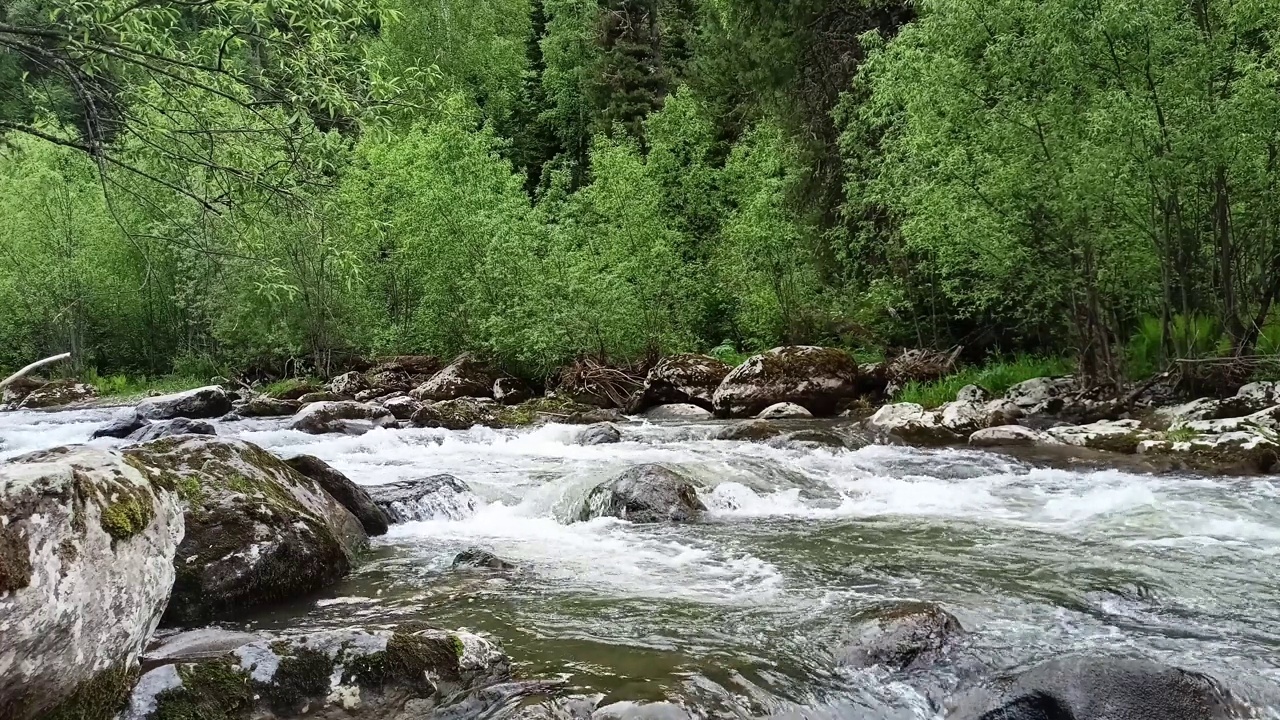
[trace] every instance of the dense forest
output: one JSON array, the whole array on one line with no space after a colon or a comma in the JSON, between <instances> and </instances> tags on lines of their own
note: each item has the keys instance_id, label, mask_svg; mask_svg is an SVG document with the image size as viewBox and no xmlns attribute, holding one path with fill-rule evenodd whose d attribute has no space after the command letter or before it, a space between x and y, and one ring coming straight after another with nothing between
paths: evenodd
<instances>
[{"instance_id":1,"label":"dense forest","mask_svg":"<svg viewBox=\"0 0 1280 720\"><path fill-rule=\"evenodd\" d=\"M1209 353L1249 356L1280 351L1280 51L1280 3L1270 0L170 0L0 0L0 366L71 350L84 371L135 373L327 372L355 355L476 351L531 379L581 355L624 364L672 351L746 352L783 343L822 343L873 354L900 347L964 348L971 358L1019 353L1069 356L1100 381L1147 374L1173 358Z\"/></svg>"}]
</instances>

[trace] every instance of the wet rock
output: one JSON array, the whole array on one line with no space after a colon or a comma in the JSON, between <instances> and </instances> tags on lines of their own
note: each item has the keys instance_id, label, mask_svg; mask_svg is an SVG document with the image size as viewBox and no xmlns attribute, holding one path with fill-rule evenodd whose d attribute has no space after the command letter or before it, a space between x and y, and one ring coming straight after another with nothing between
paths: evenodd
<instances>
[{"instance_id":1,"label":"wet rock","mask_svg":"<svg viewBox=\"0 0 1280 720\"><path fill-rule=\"evenodd\" d=\"M772 405L766 408L756 415L756 419L767 420L790 419L798 419L811 418L814 416L809 411L802 407L793 403L785 402Z\"/></svg>"},{"instance_id":2,"label":"wet rock","mask_svg":"<svg viewBox=\"0 0 1280 720\"><path fill-rule=\"evenodd\" d=\"M614 425L608 422L587 426L577 438L578 444L587 446L616 443L621 442L621 431Z\"/></svg>"},{"instance_id":3,"label":"wet rock","mask_svg":"<svg viewBox=\"0 0 1280 720\"><path fill-rule=\"evenodd\" d=\"M939 411L927 411L920 405L913 403L898 403L882 407L866 421L867 429L883 438L894 439L913 444L948 444L960 441L960 435L942 425Z\"/></svg>"},{"instance_id":4,"label":"wet rock","mask_svg":"<svg viewBox=\"0 0 1280 720\"><path fill-rule=\"evenodd\" d=\"M280 417L292 415L299 411L303 403L295 400L284 400L263 396L257 396L249 400L237 410L238 414L245 418L270 417Z\"/></svg>"},{"instance_id":5,"label":"wet rock","mask_svg":"<svg viewBox=\"0 0 1280 720\"><path fill-rule=\"evenodd\" d=\"M706 509L698 497L695 487L682 475L661 465L646 464L633 467L611 480L596 487L589 493L579 514L579 520L585 521L600 517L614 517L637 523L686 522L697 520Z\"/></svg>"},{"instance_id":6,"label":"wet rock","mask_svg":"<svg viewBox=\"0 0 1280 720\"><path fill-rule=\"evenodd\" d=\"M733 367L711 356L695 354L679 354L663 358L648 373L641 389L637 412L656 405L688 404L700 407L708 411L714 410L713 397L717 389Z\"/></svg>"},{"instance_id":7,"label":"wet rock","mask_svg":"<svg viewBox=\"0 0 1280 720\"><path fill-rule=\"evenodd\" d=\"M857 366L847 354L837 349L808 346L791 346L777 348L750 358L727 375L714 394L713 403L717 415L736 417L753 416L772 405L782 402L791 402L803 407L816 416L834 416L845 403L857 397Z\"/></svg>"},{"instance_id":8,"label":"wet rock","mask_svg":"<svg viewBox=\"0 0 1280 720\"><path fill-rule=\"evenodd\" d=\"M327 390L322 390L305 394L298 398L298 401L302 407L313 403L336 402L346 402L354 399L349 396L345 396L334 393Z\"/></svg>"},{"instance_id":9,"label":"wet rock","mask_svg":"<svg viewBox=\"0 0 1280 720\"><path fill-rule=\"evenodd\" d=\"M474 514L476 507L476 498L465 483L451 475L443 474L424 478L368 487L368 493L392 524L439 519L459 520Z\"/></svg>"},{"instance_id":10,"label":"wet rock","mask_svg":"<svg viewBox=\"0 0 1280 720\"><path fill-rule=\"evenodd\" d=\"M1271 473L1277 467L1280 449L1273 434L1247 430L1205 435L1177 441L1164 439L1141 441L1137 447L1137 452L1145 457L1167 461L1175 467L1216 474L1250 475Z\"/></svg>"},{"instance_id":11,"label":"wet rock","mask_svg":"<svg viewBox=\"0 0 1280 720\"><path fill-rule=\"evenodd\" d=\"M1187 671L1143 659L1088 656L1068 656L1043 663L1011 678L1004 678L987 687L970 691L951 703L953 710L947 717L959 720L1220 720L1246 716L1239 713L1239 707L1218 681L1205 675Z\"/></svg>"},{"instance_id":12,"label":"wet rock","mask_svg":"<svg viewBox=\"0 0 1280 720\"><path fill-rule=\"evenodd\" d=\"M399 396L384 400L381 404L385 408L398 420L410 420L415 413L423 407L421 403L407 396Z\"/></svg>"},{"instance_id":13,"label":"wet rock","mask_svg":"<svg viewBox=\"0 0 1280 720\"><path fill-rule=\"evenodd\" d=\"M120 720L169 720L173 718L249 718L271 720L302 715L330 719L375 720L424 717L443 702L510 679L510 663L499 647L472 633L423 628L410 624L394 630L354 628L318 631L288 637L255 639L220 655L176 662L151 669L135 686Z\"/></svg>"},{"instance_id":14,"label":"wet rock","mask_svg":"<svg viewBox=\"0 0 1280 720\"><path fill-rule=\"evenodd\" d=\"M351 401L319 402L305 405L294 417L288 428L311 434L341 433L350 434L360 434L376 427L389 427L396 421L389 410L376 405Z\"/></svg>"},{"instance_id":15,"label":"wet rock","mask_svg":"<svg viewBox=\"0 0 1280 720\"><path fill-rule=\"evenodd\" d=\"M370 388L361 372L347 372L332 379L327 386L327 390L335 395L349 397L353 397L357 394Z\"/></svg>"},{"instance_id":16,"label":"wet rock","mask_svg":"<svg viewBox=\"0 0 1280 720\"><path fill-rule=\"evenodd\" d=\"M97 397L97 389L91 385L70 380L56 380L44 384L28 393L17 406L21 409L39 409L57 407L83 402Z\"/></svg>"},{"instance_id":17,"label":"wet rock","mask_svg":"<svg viewBox=\"0 0 1280 720\"><path fill-rule=\"evenodd\" d=\"M620 422L626 419L618 409L601 409L597 408L573 413L562 421L567 424L590 425L604 423Z\"/></svg>"},{"instance_id":18,"label":"wet rock","mask_svg":"<svg viewBox=\"0 0 1280 720\"><path fill-rule=\"evenodd\" d=\"M91 439L106 437L122 439L128 437L136 431L149 425L149 421L144 418L133 408L129 408L117 412L108 423L93 432Z\"/></svg>"},{"instance_id":19,"label":"wet rock","mask_svg":"<svg viewBox=\"0 0 1280 720\"><path fill-rule=\"evenodd\" d=\"M487 551L473 548L457 554L452 563L453 569L464 568L479 568L495 570L516 570L518 566Z\"/></svg>"},{"instance_id":20,"label":"wet rock","mask_svg":"<svg viewBox=\"0 0 1280 720\"><path fill-rule=\"evenodd\" d=\"M712 413L706 409L697 405L689 404L668 404L655 407L644 413L645 419L656 422L671 421L695 421L709 419L713 417Z\"/></svg>"},{"instance_id":21,"label":"wet rock","mask_svg":"<svg viewBox=\"0 0 1280 720\"><path fill-rule=\"evenodd\" d=\"M494 381L492 389L492 397L502 405L516 405L529 400L533 397L533 391L522 381L516 378L502 377Z\"/></svg>"},{"instance_id":22,"label":"wet rock","mask_svg":"<svg viewBox=\"0 0 1280 720\"><path fill-rule=\"evenodd\" d=\"M141 665L144 672L157 666L179 662L188 662L216 658L247 644L262 639L261 636L249 633L225 630L218 628L202 628L175 633L151 644L142 657Z\"/></svg>"},{"instance_id":23,"label":"wet rock","mask_svg":"<svg viewBox=\"0 0 1280 720\"><path fill-rule=\"evenodd\" d=\"M177 495L140 472L119 452L78 446L31 453L0 467L0 647L0 714L8 720L82 717L126 694L137 660L162 616L174 578L174 557L185 526Z\"/></svg>"},{"instance_id":24,"label":"wet rock","mask_svg":"<svg viewBox=\"0 0 1280 720\"><path fill-rule=\"evenodd\" d=\"M764 420L753 420L751 421L734 423L725 427L715 434L714 439L734 441L762 441L782 434L782 430L774 424Z\"/></svg>"},{"instance_id":25,"label":"wet rock","mask_svg":"<svg viewBox=\"0 0 1280 720\"><path fill-rule=\"evenodd\" d=\"M388 520L381 508L377 506L366 490L319 458L308 455L301 455L285 460L286 464L304 476L316 482L345 508L353 514L361 524L366 534L370 536L378 536L386 534L388 527Z\"/></svg>"},{"instance_id":26,"label":"wet rock","mask_svg":"<svg viewBox=\"0 0 1280 720\"><path fill-rule=\"evenodd\" d=\"M1150 437L1150 433L1142 428L1138 420L1124 420L1112 421L1104 420L1084 425L1074 425L1051 428L1046 432L1056 441L1066 445L1096 450L1129 454L1135 453L1140 442Z\"/></svg>"},{"instance_id":27,"label":"wet rock","mask_svg":"<svg viewBox=\"0 0 1280 720\"><path fill-rule=\"evenodd\" d=\"M1050 444L1060 444L1050 435L1021 426L1015 425L1002 425L976 431L969 436L969 444L976 447L1021 447Z\"/></svg>"},{"instance_id":28,"label":"wet rock","mask_svg":"<svg viewBox=\"0 0 1280 720\"><path fill-rule=\"evenodd\" d=\"M148 398L139 403L137 410L140 415L150 420L162 420L178 418L203 419L220 417L232 410L232 400L224 388L214 385L179 393Z\"/></svg>"},{"instance_id":29,"label":"wet rock","mask_svg":"<svg viewBox=\"0 0 1280 720\"><path fill-rule=\"evenodd\" d=\"M495 376L490 366L469 353L464 353L412 392L411 396L419 400L440 402L469 397L492 397Z\"/></svg>"},{"instance_id":30,"label":"wet rock","mask_svg":"<svg viewBox=\"0 0 1280 720\"><path fill-rule=\"evenodd\" d=\"M852 640L839 652L838 663L849 667L864 668L879 665L897 671L918 669L935 663L964 633L964 629L956 618L941 607L932 603L902 603L878 607L863 613L857 618Z\"/></svg>"},{"instance_id":31,"label":"wet rock","mask_svg":"<svg viewBox=\"0 0 1280 720\"><path fill-rule=\"evenodd\" d=\"M152 423L138 429L129 435L127 439L137 443L142 443L161 438L178 435L203 435L210 436L218 434L211 423L201 420L194 420L187 418L177 418L175 419Z\"/></svg>"},{"instance_id":32,"label":"wet rock","mask_svg":"<svg viewBox=\"0 0 1280 720\"><path fill-rule=\"evenodd\" d=\"M865 438L857 437L847 437L832 430L817 428L810 428L786 433L773 438L770 443L780 446L795 445L833 449L854 449L864 447L871 442Z\"/></svg>"},{"instance_id":33,"label":"wet rock","mask_svg":"<svg viewBox=\"0 0 1280 720\"><path fill-rule=\"evenodd\" d=\"M242 612L256 606L287 600L325 587L348 574L353 557L367 545L367 537L358 520L316 482L300 474L261 448L243 441L199 436L175 436L132 447L125 452L127 460L155 482L175 487L183 503L187 530L173 563L177 573L165 620L168 625L191 625Z\"/></svg>"},{"instance_id":34,"label":"wet rock","mask_svg":"<svg viewBox=\"0 0 1280 720\"><path fill-rule=\"evenodd\" d=\"M498 425L498 409L493 403L480 403L471 398L460 398L452 400L427 403L412 415L411 422L415 427L440 428L457 431L467 430L476 425L489 426Z\"/></svg>"}]
</instances>

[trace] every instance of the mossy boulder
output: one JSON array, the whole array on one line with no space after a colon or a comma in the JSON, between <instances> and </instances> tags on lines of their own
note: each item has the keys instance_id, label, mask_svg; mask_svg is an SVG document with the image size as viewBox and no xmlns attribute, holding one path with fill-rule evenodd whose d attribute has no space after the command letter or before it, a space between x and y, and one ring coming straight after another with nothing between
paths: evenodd
<instances>
[{"instance_id":1,"label":"mossy boulder","mask_svg":"<svg viewBox=\"0 0 1280 720\"><path fill-rule=\"evenodd\" d=\"M204 651L192 657L174 654L142 676L134 688L120 720L269 720L300 716L376 720L400 716L402 712L414 717L478 688L510 680L510 661L500 648L483 638L465 631L450 631L407 625L397 629L351 629L319 631L286 638L262 637L212 657Z\"/></svg>"},{"instance_id":2,"label":"mossy boulder","mask_svg":"<svg viewBox=\"0 0 1280 720\"><path fill-rule=\"evenodd\" d=\"M710 411L714 410L713 397L717 389L733 368L719 359L707 355L691 354L679 354L663 358L647 374L641 393L639 404L633 409L638 412L657 405L676 404L692 404Z\"/></svg>"},{"instance_id":3,"label":"mossy boulder","mask_svg":"<svg viewBox=\"0 0 1280 720\"><path fill-rule=\"evenodd\" d=\"M468 353L464 353L416 389L411 394L415 399L429 401L444 401L467 397L482 398L491 398L496 375L489 364Z\"/></svg>"},{"instance_id":4,"label":"mossy boulder","mask_svg":"<svg viewBox=\"0 0 1280 720\"><path fill-rule=\"evenodd\" d=\"M263 395L251 398L238 409L238 414L245 418L274 417L280 417L294 415L301 407L301 403L296 400L290 400L278 399Z\"/></svg>"},{"instance_id":5,"label":"mossy boulder","mask_svg":"<svg viewBox=\"0 0 1280 720\"><path fill-rule=\"evenodd\" d=\"M218 418L232 410L232 399L224 388L214 385L179 393L148 398L139 403L136 411L143 417L152 420L163 420L181 417L195 419Z\"/></svg>"},{"instance_id":6,"label":"mossy boulder","mask_svg":"<svg viewBox=\"0 0 1280 720\"><path fill-rule=\"evenodd\" d=\"M305 395L323 390L322 386L310 380L295 378L291 378L275 384L265 392L265 396L273 399L298 401Z\"/></svg>"},{"instance_id":7,"label":"mossy boulder","mask_svg":"<svg viewBox=\"0 0 1280 720\"><path fill-rule=\"evenodd\" d=\"M94 386L72 380L56 380L44 384L25 395L17 407L21 409L38 409L58 407L86 401L97 397L98 392Z\"/></svg>"},{"instance_id":8,"label":"mossy boulder","mask_svg":"<svg viewBox=\"0 0 1280 720\"><path fill-rule=\"evenodd\" d=\"M0 467L0 716L8 720L46 719L108 720L118 711L139 656L163 614L175 576L174 561L185 526L177 495L132 466L121 452L78 446L28 454Z\"/></svg>"},{"instance_id":9,"label":"mossy boulder","mask_svg":"<svg viewBox=\"0 0 1280 720\"><path fill-rule=\"evenodd\" d=\"M355 557L368 541L360 522L316 481L304 476L259 447L243 441L200 436L176 436L127 449L126 458L155 482L175 488L182 500L187 530L174 561L176 572L172 598L164 618L165 624L188 626L313 592L336 582L348 573Z\"/></svg>"},{"instance_id":10,"label":"mossy boulder","mask_svg":"<svg viewBox=\"0 0 1280 720\"><path fill-rule=\"evenodd\" d=\"M1233 431L1217 434L1141 441L1137 447L1137 452L1147 458L1163 462L1175 468L1215 474L1248 475L1272 473L1280 462L1280 440L1275 433L1259 428L1249 431Z\"/></svg>"},{"instance_id":11,"label":"mossy boulder","mask_svg":"<svg viewBox=\"0 0 1280 720\"><path fill-rule=\"evenodd\" d=\"M1082 425L1071 425L1052 428L1047 431L1048 435L1058 442L1067 445L1101 451L1128 454L1136 453L1141 442L1152 437L1151 433L1143 428L1138 420L1124 420L1112 421L1104 420Z\"/></svg>"},{"instance_id":12,"label":"mossy boulder","mask_svg":"<svg viewBox=\"0 0 1280 720\"><path fill-rule=\"evenodd\" d=\"M417 410L411 418L411 422L415 427L430 428L440 428L457 431L466 430L477 425L496 427L506 424L499 420L499 406L491 402L482 403L470 398L457 398L457 399L428 403Z\"/></svg>"},{"instance_id":13,"label":"mossy boulder","mask_svg":"<svg viewBox=\"0 0 1280 720\"><path fill-rule=\"evenodd\" d=\"M358 435L375 428L393 426L396 421L391 412L385 408L374 404L349 401L327 401L307 404L297 413L289 424L289 428L310 434L317 434L339 433L351 435Z\"/></svg>"},{"instance_id":14,"label":"mossy boulder","mask_svg":"<svg viewBox=\"0 0 1280 720\"><path fill-rule=\"evenodd\" d=\"M791 346L777 348L750 358L727 375L714 393L713 404L716 413L723 417L751 417L778 403L789 402L803 407L815 416L829 416L837 414L844 406L858 397L858 366L849 355L838 349L809 346Z\"/></svg>"},{"instance_id":15,"label":"mossy boulder","mask_svg":"<svg viewBox=\"0 0 1280 720\"><path fill-rule=\"evenodd\" d=\"M386 534L388 527L388 521L386 515L374 502L366 490L352 481L348 477L317 457L306 455L299 455L284 461L292 468L303 475L315 481L359 520L368 536L378 536Z\"/></svg>"},{"instance_id":16,"label":"mossy boulder","mask_svg":"<svg viewBox=\"0 0 1280 720\"><path fill-rule=\"evenodd\" d=\"M630 468L613 479L594 488L587 496L579 513L579 521L586 521L599 517L614 517L637 523L686 522L697 520L706 509L691 482L678 472L661 465L647 464Z\"/></svg>"}]
</instances>

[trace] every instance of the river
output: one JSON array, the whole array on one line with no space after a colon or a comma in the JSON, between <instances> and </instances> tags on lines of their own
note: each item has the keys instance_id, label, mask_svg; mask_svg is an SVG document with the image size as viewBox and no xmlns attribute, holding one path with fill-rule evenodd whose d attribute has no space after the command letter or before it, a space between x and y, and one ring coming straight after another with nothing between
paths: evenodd
<instances>
[{"instance_id":1,"label":"river","mask_svg":"<svg viewBox=\"0 0 1280 720\"><path fill-rule=\"evenodd\" d=\"M219 433L252 441L282 456L313 453L366 486L446 472L466 481L475 496L442 508L438 519L397 526L375 542L372 557L344 582L317 597L229 624L253 630L391 623L417 619L478 631L499 640L525 675L562 677L573 692L619 700L674 700L699 717L851 718L935 718L930 700L971 679L977 667L1014 668L1069 652L1135 653L1217 676L1276 719L1280 710L1280 479L1137 474L1116 469L1061 469L1002 453L875 446L853 451L710 440L717 424L625 424L620 444L585 447L573 443L581 428L555 425L520 431L376 430L360 437L312 436L287 430L279 419L219 424ZM956 660L908 683L878 671L840 669L832 659L856 614L878 602L901 599L938 601L970 632ZM585 493L598 482L638 463L666 463L697 480L710 513L702 523L680 526L639 526L616 520L568 522ZM0 414L1 457L85 440L110 411ZM502 574L453 571L449 565L455 553L474 546L515 562L521 570Z\"/></svg>"}]
</instances>

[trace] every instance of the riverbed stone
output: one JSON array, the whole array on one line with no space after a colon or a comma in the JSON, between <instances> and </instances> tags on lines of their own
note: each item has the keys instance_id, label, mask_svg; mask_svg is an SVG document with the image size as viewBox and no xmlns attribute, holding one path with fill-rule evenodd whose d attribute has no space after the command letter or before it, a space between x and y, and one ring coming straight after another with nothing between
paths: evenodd
<instances>
[{"instance_id":1,"label":"riverbed stone","mask_svg":"<svg viewBox=\"0 0 1280 720\"><path fill-rule=\"evenodd\" d=\"M395 420L392 413L383 407L369 403L360 403L352 401L338 401L336 402L320 402L304 405L289 424L290 429L310 434L326 434L331 433L360 434L374 428L394 426Z\"/></svg>"},{"instance_id":2,"label":"riverbed stone","mask_svg":"<svg viewBox=\"0 0 1280 720\"><path fill-rule=\"evenodd\" d=\"M897 671L918 669L937 662L965 631L957 619L936 603L905 602L871 608L856 616L851 639L838 653L838 663L847 667L866 668L878 665Z\"/></svg>"},{"instance_id":3,"label":"riverbed stone","mask_svg":"<svg viewBox=\"0 0 1280 720\"><path fill-rule=\"evenodd\" d=\"M853 449L864 447L870 444L870 440L859 435L848 435L824 428L808 428L799 430L788 432L771 439L769 444L784 448L789 445L797 445L810 448L824 448L836 450Z\"/></svg>"},{"instance_id":4,"label":"riverbed stone","mask_svg":"<svg viewBox=\"0 0 1280 720\"><path fill-rule=\"evenodd\" d=\"M187 626L238 613L253 607L286 600L324 588L346 575L356 555L367 546L367 537L359 521L315 481L305 477L263 449L242 440L197 436L175 436L126 449L126 458L155 482L174 486L182 500L187 529L174 561L177 573L164 623Z\"/></svg>"},{"instance_id":5,"label":"riverbed stone","mask_svg":"<svg viewBox=\"0 0 1280 720\"><path fill-rule=\"evenodd\" d=\"M607 422L587 426L577 438L577 443L586 446L620 443L623 435L616 425Z\"/></svg>"},{"instance_id":6,"label":"riverbed stone","mask_svg":"<svg viewBox=\"0 0 1280 720\"><path fill-rule=\"evenodd\" d=\"M87 401L97 397L98 393L97 389L92 385L71 380L56 380L44 384L28 393L17 406L21 409L39 409L59 407Z\"/></svg>"},{"instance_id":7,"label":"riverbed stone","mask_svg":"<svg viewBox=\"0 0 1280 720\"><path fill-rule=\"evenodd\" d=\"M369 537L385 535L388 529L388 520L385 514L375 503L366 490L321 459L310 455L299 455L285 460L287 465L304 476L316 482L327 492L358 519Z\"/></svg>"},{"instance_id":8,"label":"riverbed stone","mask_svg":"<svg viewBox=\"0 0 1280 720\"><path fill-rule=\"evenodd\" d=\"M727 375L733 370L732 366L714 357L698 354L677 354L663 358L647 373L635 411L639 412L656 405L685 404L697 406L709 411L714 411L714 394Z\"/></svg>"},{"instance_id":9,"label":"riverbed stone","mask_svg":"<svg viewBox=\"0 0 1280 720\"><path fill-rule=\"evenodd\" d=\"M697 405L689 404L667 404L654 407L645 412L643 417L647 420L656 422L675 421L696 421L709 419L714 416L710 411Z\"/></svg>"},{"instance_id":10,"label":"riverbed stone","mask_svg":"<svg viewBox=\"0 0 1280 720\"><path fill-rule=\"evenodd\" d=\"M487 426L502 425L498 421L498 407L493 403L481 403L472 398L459 398L451 400L431 402L424 405L412 415L411 422L415 427L432 428L440 428L457 431L467 430L476 425Z\"/></svg>"},{"instance_id":11,"label":"riverbed stone","mask_svg":"<svg viewBox=\"0 0 1280 720\"><path fill-rule=\"evenodd\" d=\"M140 415L151 420L163 420L181 417L195 419L218 418L232 410L232 400L225 389L216 385L212 385L183 392L148 398L138 404L137 410Z\"/></svg>"},{"instance_id":12,"label":"riverbed stone","mask_svg":"<svg viewBox=\"0 0 1280 720\"><path fill-rule=\"evenodd\" d=\"M302 404L295 400L281 400L262 395L251 398L237 410L238 414L245 418L274 417L281 417L293 415L301 409Z\"/></svg>"},{"instance_id":13,"label":"riverbed stone","mask_svg":"<svg viewBox=\"0 0 1280 720\"><path fill-rule=\"evenodd\" d=\"M1004 397L1024 410L1029 413L1034 409L1046 409L1053 400L1075 392L1078 388L1077 380L1072 376L1062 377L1044 377L1030 379L1014 385L1007 390Z\"/></svg>"},{"instance_id":14,"label":"riverbed stone","mask_svg":"<svg viewBox=\"0 0 1280 720\"><path fill-rule=\"evenodd\" d=\"M915 444L948 444L960 441L960 435L942 425L940 412L926 409L916 403L898 403L883 406L866 421L867 429L883 439L900 441Z\"/></svg>"},{"instance_id":15,"label":"riverbed stone","mask_svg":"<svg viewBox=\"0 0 1280 720\"><path fill-rule=\"evenodd\" d=\"M476 398L492 398L495 374L489 364L468 353L464 353L412 392L411 396L418 400L439 402L469 397Z\"/></svg>"},{"instance_id":16,"label":"riverbed stone","mask_svg":"<svg viewBox=\"0 0 1280 720\"><path fill-rule=\"evenodd\" d=\"M321 390L307 393L299 397L298 401L302 407L315 403L332 402L341 402L352 401L353 397L341 395L327 390Z\"/></svg>"},{"instance_id":17,"label":"riverbed stone","mask_svg":"<svg viewBox=\"0 0 1280 720\"><path fill-rule=\"evenodd\" d=\"M772 405L766 408L756 415L756 419L767 420L794 419L805 419L814 417L807 409L796 404L788 402L783 402Z\"/></svg>"},{"instance_id":18,"label":"riverbed stone","mask_svg":"<svg viewBox=\"0 0 1280 720\"><path fill-rule=\"evenodd\" d=\"M185 527L177 496L165 482L153 482L117 451L75 446L31 453L0 467L0 639L0 716L10 720L34 720L38 718L109 718L116 710L136 672L137 660L162 617L174 578L174 558Z\"/></svg>"},{"instance_id":19,"label":"riverbed stone","mask_svg":"<svg viewBox=\"0 0 1280 720\"><path fill-rule=\"evenodd\" d=\"M1240 417L1228 417L1217 419L1177 421L1170 426L1171 431L1184 431L1207 435L1235 432L1254 432L1265 431L1269 433L1280 431L1280 404Z\"/></svg>"},{"instance_id":20,"label":"riverbed stone","mask_svg":"<svg viewBox=\"0 0 1280 720\"><path fill-rule=\"evenodd\" d=\"M595 487L588 495L579 513L579 521L585 521L600 517L614 517L637 523L686 522L697 520L706 509L697 495L696 489L690 481L678 472L659 464L646 464L630 468L611 480Z\"/></svg>"},{"instance_id":21,"label":"riverbed stone","mask_svg":"<svg viewBox=\"0 0 1280 720\"><path fill-rule=\"evenodd\" d=\"M1018 425L1002 425L974 431L969 438L969 444L975 447L1025 447L1060 443L1049 434Z\"/></svg>"},{"instance_id":22,"label":"riverbed stone","mask_svg":"<svg viewBox=\"0 0 1280 720\"><path fill-rule=\"evenodd\" d=\"M385 408L398 420L410 420L415 413L422 408L422 403L406 395L392 397L381 401L381 405Z\"/></svg>"},{"instance_id":23,"label":"riverbed stone","mask_svg":"<svg viewBox=\"0 0 1280 720\"><path fill-rule=\"evenodd\" d=\"M104 437L124 439L140 429L144 428L151 423L144 418L133 408L127 408L116 412L108 422L94 431L89 439L95 439Z\"/></svg>"},{"instance_id":24,"label":"riverbed stone","mask_svg":"<svg viewBox=\"0 0 1280 720\"><path fill-rule=\"evenodd\" d=\"M749 358L725 377L713 396L713 405L717 414L724 417L750 417L777 403L790 402L802 406L815 416L829 416L837 414L844 404L858 396L858 366L849 355L839 349L810 346L789 346L777 348Z\"/></svg>"},{"instance_id":25,"label":"riverbed stone","mask_svg":"<svg viewBox=\"0 0 1280 720\"><path fill-rule=\"evenodd\" d=\"M442 474L433 476L367 487L372 500L393 524L438 519L460 520L473 514L477 506L477 498L465 483L452 475Z\"/></svg>"},{"instance_id":26,"label":"riverbed stone","mask_svg":"<svg viewBox=\"0 0 1280 720\"><path fill-rule=\"evenodd\" d=\"M783 430L775 424L766 420L753 420L742 422L737 422L726 426L715 434L714 439L718 440L739 441L763 441L782 434Z\"/></svg>"},{"instance_id":27,"label":"riverbed stone","mask_svg":"<svg viewBox=\"0 0 1280 720\"><path fill-rule=\"evenodd\" d=\"M497 645L471 632L441 630L408 623L396 629L356 628L317 631L285 637L255 639L220 655L178 659L149 671L136 685L119 720L232 719L276 720L304 715L321 719L379 720L404 717L422 717L442 702L510 679L510 661Z\"/></svg>"},{"instance_id":28,"label":"riverbed stone","mask_svg":"<svg viewBox=\"0 0 1280 720\"><path fill-rule=\"evenodd\" d=\"M458 553L453 559L451 567L455 569L464 568L473 568L495 570L517 570L517 565L482 549L471 548Z\"/></svg>"},{"instance_id":29,"label":"riverbed stone","mask_svg":"<svg viewBox=\"0 0 1280 720\"><path fill-rule=\"evenodd\" d=\"M1057 442L1071 446L1125 454L1132 454L1137 451L1139 443L1151 437L1150 431L1145 430L1138 420L1129 419L1125 420L1105 420L1082 425L1071 425L1051 428L1046 432Z\"/></svg>"},{"instance_id":30,"label":"riverbed stone","mask_svg":"<svg viewBox=\"0 0 1280 720\"><path fill-rule=\"evenodd\" d=\"M361 373L352 371L334 377L327 386L327 390L339 396L352 397L371 388Z\"/></svg>"},{"instance_id":31,"label":"riverbed stone","mask_svg":"<svg viewBox=\"0 0 1280 720\"><path fill-rule=\"evenodd\" d=\"M175 419L151 423L136 430L128 436L128 440L138 443L143 443L160 438L178 435L216 435L217 431L211 423L203 420L194 420L187 418L175 418Z\"/></svg>"},{"instance_id":32,"label":"riverbed stone","mask_svg":"<svg viewBox=\"0 0 1280 720\"><path fill-rule=\"evenodd\" d=\"M1156 439L1143 441L1138 444L1137 452L1145 457L1167 461L1179 468L1216 474L1233 474L1246 475L1271 473L1276 469L1280 452L1280 446L1274 433L1266 433L1255 429L1203 435L1183 440Z\"/></svg>"}]
</instances>

